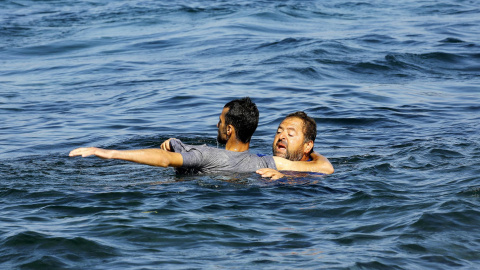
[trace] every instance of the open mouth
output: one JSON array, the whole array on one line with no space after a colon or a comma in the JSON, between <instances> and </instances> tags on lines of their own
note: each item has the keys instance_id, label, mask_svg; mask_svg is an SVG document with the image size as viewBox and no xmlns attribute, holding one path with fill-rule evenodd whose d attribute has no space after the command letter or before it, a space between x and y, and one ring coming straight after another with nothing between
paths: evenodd
<instances>
[{"instance_id":1,"label":"open mouth","mask_svg":"<svg viewBox=\"0 0 480 270\"><path fill-rule=\"evenodd\" d=\"M278 151L285 151L287 146L286 143L285 143L281 141L279 141L278 143L277 141L276 147Z\"/></svg>"}]
</instances>

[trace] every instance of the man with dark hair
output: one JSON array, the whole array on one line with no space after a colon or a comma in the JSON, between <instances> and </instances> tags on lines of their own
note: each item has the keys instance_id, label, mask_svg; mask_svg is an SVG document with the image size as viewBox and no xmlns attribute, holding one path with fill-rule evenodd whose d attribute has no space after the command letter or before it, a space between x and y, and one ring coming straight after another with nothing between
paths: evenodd
<instances>
[{"instance_id":1,"label":"man with dark hair","mask_svg":"<svg viewBox=\"0 0 480 270\"><path fill-rule=\"evenodd\" d=\"M315 120L302 111L298 111L287 115L278 128L274 140L272 148L275 156L279 156L294 161L304 160L309 160L311 154L313 150L313 146L317 132Z\"/></svg>"},{"instance_id":2,"label":"man with dark hair","mask_svg":"<svg viewBox=\"0 0 480 270\"><path fill-rule=\"evenodd\" d=\"M248 96L244 98L235 100L229 102L225 105L219 118L219 121L217 125L218 131L217 141L222 144L226 144L226 149L233 151L244 151L248 150L251 138L258 125L259 117L259 112L255 103L254 104ZM236 138L230 138L233 134Z\"/></svg>"},{"instance_id":3,"label":"man with dark hair","mask_svg":"<svg viewBox=\"0 0 480 270\"><path fill-rule=\"evenodd\" d=\"M295 171L317 171L316 167L319 165L316 158L311 162L298 161L294 162L280 157L265 156L261 157L248 152L250 139L258 124L258 111L254 103L248 98L231 101L223 108L217 124L219 141L226 143L226 149L221 149L200 145L187 145L176 139L169 139L162 144L160 149L120 150L109 150L92 147L88 148L79 148L70 152L69 156L80 156L85 157L93 155L107 159L120 159L148 165L164 167L177 167L183 172L208 173L254 172L262 168ZM244 122L250 123L248 127L243 126ZM239 120L246 117L247 121ZM247 132L242 131L247 128Z\"/></svg>"},{"instance_id":4,"label":"man with dark hair","mask_svg":"<svg viewBox=\"0 0 480 270\"><path fill-rule=\"evenodd\" d=\"M327 174L332 174L334 169L328 159L323 156L313 152L314 142L316 138L317 129L315 120L304 112L299 111L290 114L280 123L273 141L272 149L274 156L284 158L293 161L308 161L316 154L316 160L317 164L316 171ZM276 170L270 168L267 168L256 171L264 177L270 177L273 179L277 179L284 176L284 175ZM277 168L279 167L277 163Z\"/></svg>"}]
</instances>

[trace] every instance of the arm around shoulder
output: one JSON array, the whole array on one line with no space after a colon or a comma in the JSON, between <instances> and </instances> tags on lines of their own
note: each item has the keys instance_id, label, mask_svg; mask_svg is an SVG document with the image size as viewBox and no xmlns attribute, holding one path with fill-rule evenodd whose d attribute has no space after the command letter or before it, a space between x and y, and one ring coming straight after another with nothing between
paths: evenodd
<instances>
[{"instance_id":1,"label":"arm around shoulder","mask_svg":"<svg viewBox=\"0 0 480 270\"><path fill-rule=\"evenodd\" d=\"M320 172L327 174L333 174L334 172L334 168L330 161L324 156L316 152L312 152L310 156L311 156L312 160L310 163L314 163L310 165L312 165Z\"/></svg>"},{"instance_id":2,"label":"arm around shoulder","mask_svg":"<svg viewBox=\"0 0 480 270\"><path fill-rule=\"evenodd\" d=\"M273 156L274 160L278 170L295 171L314 172L318 172L327 174L331 174L334 172L334 168L327 158L315 152L312 152L311 157L313 161L292 161L279 157Z\"/></svg>"}]
</instances>

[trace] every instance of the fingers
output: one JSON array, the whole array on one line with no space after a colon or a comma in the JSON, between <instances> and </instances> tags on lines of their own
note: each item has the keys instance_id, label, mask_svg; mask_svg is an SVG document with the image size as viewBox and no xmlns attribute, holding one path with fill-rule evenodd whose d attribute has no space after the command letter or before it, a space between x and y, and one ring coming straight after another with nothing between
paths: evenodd
<instances>
[{"instance_id":1,"label":"fingers","mask_svg":"<svg viewBox=\"0 0 480 270\"><path fill-rule=\"evenodd\" d=\"M172 151L170 145L171 147L170 142L170 140L175 138L171 138L165 141L161 144L161 149L167 151Z\"/></svg>"},{"instance_id":2,"label":"fingers","mask_svg":"<svg viewBox=\"0 0 480 270\"><path fill-rule=\"evenodd\" d=\"M266 168L262 168L264 169L260 169L256 171L256 173L262 175L262 176L270 170L271 169Z\"/></svg>"},{"instance_id":3,"label":"fingers","mask_svg":"<svg viewBox=\"0 0 480 270\"><path fill-rule=\"evenodd\" d=\"M95 152L97 148L91 147L87 147L89 148L79 148L72 150L69 154L70 157L78 156L87 157L95 154Z\"/></svg>"},{"instance_id":4,"label":"fingers","mask_svg":"<svg viewBox=\"0 0 480 270\"><path fill-rule=\"evenodd\" d=\"M267 177L273 179L271 180L275 180L283 177L285 175L276 170L268 168L264 168L256 171L256 173L261 175L263 177Z\"/></svg>"},{"instance_id":5,"label":"fingers","mask_svg":"<svg viewBox=\"0 0 480 270\"><path fill-rule=\"evenodd\" d=\"M272 175L271 178L272 180L276 180L281 178L285 175L284 174L277 172L277 174Z\"/></svg>"},{"instance_id":6,"label":"fingers","mask_svg":"<svg viewBox=\"0 0 480 270\"><path fill-rule=\"evenodd\" d=\"M168 151L169 151L167 146L169 145L169 140L165 141L162 143L160 148L163 150Z\"/></svg>"}]
</instances>

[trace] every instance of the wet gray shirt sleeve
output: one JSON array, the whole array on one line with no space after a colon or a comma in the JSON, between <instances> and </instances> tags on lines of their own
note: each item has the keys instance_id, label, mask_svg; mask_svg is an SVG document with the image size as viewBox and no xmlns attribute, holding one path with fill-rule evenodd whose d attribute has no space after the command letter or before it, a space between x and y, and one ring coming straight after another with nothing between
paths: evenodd
<instances>
[{"instance_id":1,"label":"wet gray shirt sleeve","mask_svg":"<svg viewBox=\"0 0 480 270\"><path fill-rule=\"evenodd\" d=\"M181 168L188 172L201 173L243 173L254 172L259 169L264 168L269 168L276 169L276 166L272 156L264 156L260 157L247 151L245 152L237 152L220 149L203 145L189 145L183 144L179 139L172 139L170 142L172 148L174 152L181 153L183 158L183 165Z\"/></svg>"}]
</instances>

